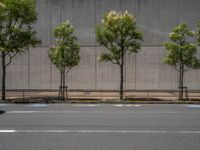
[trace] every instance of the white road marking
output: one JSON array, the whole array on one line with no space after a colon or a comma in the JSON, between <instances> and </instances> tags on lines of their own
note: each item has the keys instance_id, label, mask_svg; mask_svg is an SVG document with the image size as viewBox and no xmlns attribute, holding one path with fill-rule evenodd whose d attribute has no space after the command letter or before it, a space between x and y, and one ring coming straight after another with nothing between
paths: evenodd
<instances>
[{"instance_id":1,"label":"white road marking","mask_svg":"<svg viewBox=\"0 0 200 150\"><path fill-rule=\"evenodd\" d=\"M128 111L8 111L5 113L10 114L181 114L185 113L190 114L199 114L200 112L189 112L173 111L148 111L144 112L140 111L142 112Z\"/></svg>"},{"instance_id":2,"label":"white road marking","mask_svg":"<svg viewBox=\"0 0 200 150\"><path fill-rule=\"evenodd\" d=\"M9 106L7 104L0 104L0 108L1 107Z\"/></svg>"},{"instance_id":3,"label":"white road marking","mask_svg":"<svg viewBox=\"0 0 200 150\"><path fill-rule=\"evenodd\" d=\"M73 104L72 106L85 107L96 107L100 105L98 104Z\"/></svg>"},{"instance_id":4,"label":"white road marking","mask_svg":"<svg viewBox=\"0 0 200 150\"><path fill-rule=\"evenodd\" d=\"M0 130L0 133L12 133L16 132L16 130Z\"/></svg>"},{"instance_id":5,"label":"white road marking","mask_svg":"<svg viewBox=\"0 0 200 150\"><path fill-rule=\"evenodd\" d=\"M58 112L58 114L67 113L83 113L79 111L8 111L5 113L12 114L33 114L31 113L35 114L33 113L39 113L46 114L53 113L57 114Z\"/></svg>"},{"instance_id":6,"label":"white road marking","mask_svg":"<svg viewBox=\"0 0 200 150\"><path fill-rule=\"evenodd\" d=\"M30 105L25 105L25 107L47 107L49 105L45 104L28 104Z\"/></svg>"},{"instance_id":7,"label":"white road marking","mask_svg":"<svg viewBox=\"0 0 200 150\"><path fill-rule=\"evenodd\" d=\"M147 133L156 134L200 134L200 131L178 131L168 130L170 131L166 130L151 130L153 131L145 130L0 130L0 133L131 133L140 134L145 133L149 134Z\"/></svg>"},{"instance_id":8,"label":"white road marking","mask_svg":"<svg viewBox=\"0 0 200 150\"><path fill-rule=\"evenodd\" d=\"M182 105L184 106L192 108L200 108L200 105Z\"/></svg>"},{"instance_id":9,"label":"white road marking","mask_svg":"<svg viewBox=\"0 0 200 150\"><path fill-rule=\"evenodd\" d=\"M117 104L113 106L119 107L123 107L125 105Z\"/></svg>"},{"instance_id":10,"label":"white road marking","mask_svg":"<svg viewBox=\"0 0 200 150\"><path fill-rule=\"evenodd\" d=\"M116 104L112 106L119 107L140 107L142 105L138 105L128 104Z\"/></svg>"}]
</instances>

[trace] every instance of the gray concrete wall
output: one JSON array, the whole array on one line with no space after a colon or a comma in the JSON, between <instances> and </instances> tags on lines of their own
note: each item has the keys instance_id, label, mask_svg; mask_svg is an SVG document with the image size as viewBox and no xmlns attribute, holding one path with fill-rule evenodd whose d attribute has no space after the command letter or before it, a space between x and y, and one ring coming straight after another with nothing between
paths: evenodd
<instances>
[{"instance_id":1,"label":"gray concrete wall","mask_svg":"<svg viewBox=\"0 0 200 150\"><path fill-rule=\"evenodd\" d=\"M109 63L101 63L97 61L97 57L103 52L106 51L105 48L99 46L95 39L95 26L98 24L105 13L114 10L122 11L127 10L136 16L138 26L144 33L144 40L142 50L137 54L126 57L125 82L125 89L134 90L145 90L149 89L162 90L169 90L177 88L177 73L174 68L171 67L162 63L162 60L165 53L165 49L162 45L164 41L168 40L168 36L173 27L180 22L187 22L192 29L195 29L197 22L200 21L200 0L37 0L38 23L33 27L38 31L38 36L42 41L42 45L36 48L32 48L25 54L17 56L9 67L6 80L8 89L57 89L59 85L59 74L56 68L51 63L48 58L48 52L49 46L54 44L55 42L52 36L52 30L63 21L69 20L75 28L75 33L81 46L81 50L80 52L81 58L80 65L72 69L67 79L67 83L70 89L101 90L116 90L119 86L119 67ZM186 74L186 85L191 89L200 89L200 71L191 71Z\"/></svg>"}]
</instances>

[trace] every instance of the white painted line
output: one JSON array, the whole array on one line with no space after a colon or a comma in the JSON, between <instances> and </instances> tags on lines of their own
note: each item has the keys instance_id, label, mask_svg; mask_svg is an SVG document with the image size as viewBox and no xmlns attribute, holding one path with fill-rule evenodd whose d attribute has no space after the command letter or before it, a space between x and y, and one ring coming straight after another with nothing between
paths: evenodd
<instances>
[{"instance_id":1,"label":"white painted line","mask_svg":"<svg viewBox=\"0 0 200 150\"><path fill-rule=\"evenodd\" d=\"M0 133L131 133L140 134L145 133L149 134L147 133L156 134L200 134L200 131L176 131L168 130L170 131L164 130L159 130L161 131L157 130L158 131L154 130L151 131L147 130L0 130Z\"/></svg>"},{"instance_id":2,"label":"white painted line","mask_svg":"<svg viewBox=\"0 0 200 150\"><path fill-rule=\"evenodd\" d=\"M56 113L54 114L60 113L58 114L67 113L82 113L78 111L8 111L5 113L12 114L30 114L39 113L43 114Z\"/></svg>"},{"instance_id":3,"label":"white painted line","mask_svg":"<svg viewBox=\"0 0 200 150\"><path fill-rule=\"evenodd\" d=\"M12 133L16 132L16 130L0 130L0 133Z\"/></svg>"},{"instance_id":4,"label":"white painted line","mask_svg":"<svg viewBox=\"0 0 200 150\"><path fill-rule=\"evenodd\" d=\"M199 114L200 112L184 112L178 111L180 112L176 111L152 111L142 112L142 111L140 112L136 111L138 112L132 111L8 111L5 113L10 114L185 114L183 113L190 114Z\"/></svg>"},{"instance_id":5,"label":"white painted line","mask_svg":"<svg viewBox=\"0 0 200 150\"><path fill-rule=\"evenodd\" d=\"M95 107L100 105L94 104L89 104L85 106L91 107Z\"/></svg>"},{"instance_id":6,"label":"white painted line","mask_svg":"<svg viewBox=\"0 0 200 150\"><path fill-rule=\"evenodd\" d=\"M0 108L1 107L9 106L7 104L0 104Z\"/></svg>"},{"instance_id":7,"label":"white painted line","mask_svg":"<svg viewBox=\"0 0 200 150\"><path fill-rule=\"evenodd\" d=\"M118 104L113 105L116 107L123 107L125 105Z\"/></svg>"},{"instance_id":8,"label":"white painted line","mask_svg":"<svg viewBox=\"0 0 200 150\"><path fill-rule=\"evenodd\" d=\"M27 104L29 105L25 105L25 107L47 107L49 105L45 104Z\"/></svg>"},{"instance_id":9,"label":"white painted line","mask_svg":"<svg viewBox=\"0 0 200 150\"><path fill-rule=\"evenodd\" d=\"M96 107L100 105L98 104L73 104L72 106L85 107Z\"/></svg>"},{"instance_id":10,"label":"white painted line","mask_svg":"<svg viewBox=\"0 0 200 150\"><path fill-rule=\"evenodd\" d=\"M119 107L140 107L142 105L138 105L128 104L116 104L112 106Z\"/></svg>"},{"instance_id":11,"label":"white painted line","mask_svg":"<svg viewBox=\"0 0 200 150\"><path fill-rule=\"evenodd\" d=\"M200 108L200 105L184 105L182 106L193 108Z\"/></svg>"}]
</instances>

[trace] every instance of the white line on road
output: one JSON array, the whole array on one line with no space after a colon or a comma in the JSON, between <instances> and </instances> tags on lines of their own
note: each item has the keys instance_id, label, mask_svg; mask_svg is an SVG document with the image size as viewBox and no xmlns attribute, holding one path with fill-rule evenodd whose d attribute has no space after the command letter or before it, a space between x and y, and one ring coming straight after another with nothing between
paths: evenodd
<instances>
[{"instance_id":1,"label":"white line on road","mask_svg":"<svg viewBox=\"0 0 200 150\"><path fill-rule=\"evenodd\" d=\"M182 106L193 108L200 108L200 105L184 105Z\"/></svg>"},{"instance_id":2,"label":"white line on road","mask_svg":"<svg viewBox=\"0 0 200 150\"><path fill-rule=\"evenodd\" d=\"M16 130L0 130L0 133L12 133L16 132Z\"/></svg>"},{"instance_id":3,"label":"white line on road","mask_svg":"<svg viewBox=\"0 0 200 150\"><path fill-rule=\"evenodd\" d=\"M200 134L200 131L174 131L160 130L162 131L156 130L158 131L154 130L153 131L143 130L0 130L0 133L131 133L140 134L145 133L162 134Z\"/></svg>"},{"instance_id":4,"label":"white line on road","mask_svg":"<svg viewBox=\"0 0 200 150\"><path fill-rule=\"evenodd\" d=\"M12 114L32 114L39 113L46 114L53 113L57 114L68 113L83 113L85 112L75 111L8 111L5 113Z\"/></svg>"},{"instance_id":5,"label":"white line on road","mask_svg":"<svg viewBox=\"0 0 200 150\"><path fill-rule=\"evenodd\" d=\"M140 107L142 105L138 105L126 104L116 104L112 106L119 107Z\"/></svg>"},{"instance_id":6,"label":"white line on road","mask_svg":"<svg viewBox=\"0 0 200 150\"><path fill-rule=\"evenodd\" d=\"M140 107L142 105L132 105L135 107Z\"/></svg>"},{"instance_id":7,"label":"white line on road","mask_svg":"<svg viewBox=\"0 0 200 150\"><path fill-rule=\"evenodd\" d=\"M47 107L49 105L45 104L28 104L30 105L25 105L25 107Z\"/></svg>"},{"instance_id":8,"label":"white line on road","mask_svg":"<svg viewBox=\"0 0 200 150\"><path fill-rule=\"evenodd\" d=\"M173 111L148 111L144 112L140 111L142 112L130 111L8 111L5 113L10 114L181 114L185 113L190 114L199 114L200 112L189 112Z\"/></svg>"},{"instance_id":9,"label":"white line on road","mask_svg":"<svg viewBox=\"0 0 200 150\"><path fill-rule=\"evenodd\" d=\"M96 107L101 105L98 104L73 104L72 106L85 107Z\"/></svg>"},{"instance_id":10,"label":"white line on road","mask_svg":"<svg viewBox=\"0 0 200 150\"><path fill-rule=\"evenodd\" d=\"M123 107L125 105L120 104L117 104L113 106L119 107Z\"/></svg>"},{"instance_id":11,"label":"white line on road","mask_svg":"<svg viewBox=\"0 0 200 150\"><path fill-rule=\"evenodd\" d=\"M0 108L1 107L9 106L7 104L0 104Z\"/></svg>"}]
</instances>

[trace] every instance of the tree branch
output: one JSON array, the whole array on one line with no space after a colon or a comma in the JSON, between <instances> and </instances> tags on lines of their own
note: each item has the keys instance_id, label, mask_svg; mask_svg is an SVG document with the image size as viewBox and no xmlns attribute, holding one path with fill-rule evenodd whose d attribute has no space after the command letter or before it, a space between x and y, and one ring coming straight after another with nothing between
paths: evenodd
<instances>
[{"instance_id":1,"label":"tree branch","mask_svg":"<svg viewBox=\"0 0 200 150\"><path fill-rule=\"evenodd\" d=\"M71 69L71 67L70 67L65 71L64 76L66 76L68 74Z\"/></svg>"},{"instance_id":2,"label":"tree branch","mask_svg":"<svg viewBox=\"0 0 200 150\"><path fill-rule=\"evenodd\" d=\"M120 65L119 61L116 58L115 61L114 60L111 60L111 61L113 64L117 64ZM116 61L116 62L115 62Z\"/></svg>"},{"instance_id":3,"label":"tree branch","mask_svg":"<svg viewBox=\"0 0 200 150\"><path fill-rule=\"evenodd\" d=\"M180 70L179 71L179 65L177 66L176 64L175 66L175 70L179 72ZM178 67L178 68L177 69L177 67Z\"/></svg>"},{"instance_id":4,"label":"tree branch","mask_svg":"<svg viewBox=\"0 0 200 150\"><path fill-rule=\"evenodd\" d=\"M3 40L8 41L6 40L10 31L11 25L12 24L11 13L9 13L8 18L9 16L9 20L8 23L6 27L7 30L5 32L5 39Z\"/></svg>"},{"instance_id":5,"label":"tree branch","mask_svg":"<svg viewBox=\"0 0 200 150\"><path fill-rule=\"evenodd\" d=\"M8 53L9 57L9 61L8 62L5 66L6 68L9 64L10 65L11 62L14 56L15 57L18 53L19 52L15 52L12 56L10 53Z\"/></svg>"}]
</instances>

